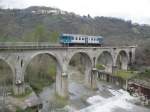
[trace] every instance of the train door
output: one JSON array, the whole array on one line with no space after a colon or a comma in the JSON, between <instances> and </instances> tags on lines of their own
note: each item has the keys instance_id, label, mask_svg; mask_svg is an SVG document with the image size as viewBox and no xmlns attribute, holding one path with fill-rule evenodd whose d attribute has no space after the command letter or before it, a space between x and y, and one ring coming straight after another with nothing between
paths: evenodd
<instances>
[{"instance_id":1,"label":"train door","mask_svg":"<svg viewBox=\"0 0 150 112\"><path fill-rule=\"evenodd\" d=\"M85 44L88 45L88 38L85 38Z\"/></svg>"}]
</instances>

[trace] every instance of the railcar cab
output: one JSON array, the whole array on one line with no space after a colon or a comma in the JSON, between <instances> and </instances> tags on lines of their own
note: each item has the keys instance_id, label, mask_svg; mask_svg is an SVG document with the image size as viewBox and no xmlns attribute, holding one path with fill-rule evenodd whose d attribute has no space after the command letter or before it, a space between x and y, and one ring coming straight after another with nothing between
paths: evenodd
<instances>
[{"instance_id":1,"label":"railcar cab","mask_svg":"<svg viewBox=\"0 0 150 112\"><path fill-rule=\"evenodd\" d=\"M69 45L71 42L71 41L74 37L70 35L66 34L61 34L60 37L60 43L65 45Z\"/></svg>"}]
</instances>

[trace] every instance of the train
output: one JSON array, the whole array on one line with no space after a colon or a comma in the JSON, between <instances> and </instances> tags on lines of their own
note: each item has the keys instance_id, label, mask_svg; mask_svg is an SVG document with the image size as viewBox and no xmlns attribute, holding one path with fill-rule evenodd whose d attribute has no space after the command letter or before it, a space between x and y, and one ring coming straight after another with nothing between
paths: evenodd
<instances>
[{"instance_id":1,"label":"train","mask_svg":"<svg viewBox=\"0 0 150 112\"><path fill-rule=\"evenodd\" d=\"M74 34L64 34L64 33L60 35L60 44L65 45L71 46L76 45L80 45L95 46L102 46L103 44L103 40L105 39L101 36L90 36L86 35Z\"/></svg>"}]
</instances>

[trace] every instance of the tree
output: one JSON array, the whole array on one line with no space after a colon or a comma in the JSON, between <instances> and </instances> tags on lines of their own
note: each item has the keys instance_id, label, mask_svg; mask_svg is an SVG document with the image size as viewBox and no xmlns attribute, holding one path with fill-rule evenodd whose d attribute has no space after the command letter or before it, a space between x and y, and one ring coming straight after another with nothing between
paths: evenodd
<instances>
[{"instance_id":1,"label":"tree","mask_svg":"<svg viewBox=\"0 0 150 112\"><path fill-rule=\"evenodd\" d=\"M37 42L47 42L50 37L50 34L49 33L43 25L37 25L33 31L34 32L32 32L25 36L24 41L28 41Z\"/></svg>"},{"instance_id":2,"label":"tree","mask_svg":"<svg viewBox=\"0 0 150 112\"><path fill-rule=\"evenodd\" d=\"M48 33L43 25L38 25L35 30L34 33L34 38L36 42L46 42L48 37Z\"/></svg>"},{"instance_id":3,"label":"tree","mask_svg":"<svg viewBox=\"0 0 150 112\"><path fill-rule=\"evenodd\" d=\"M49 39L51 43L58 43L59 41L59 33L57 32L51 32L50 35L50 39Z\"/></svg>"}]
</instances>

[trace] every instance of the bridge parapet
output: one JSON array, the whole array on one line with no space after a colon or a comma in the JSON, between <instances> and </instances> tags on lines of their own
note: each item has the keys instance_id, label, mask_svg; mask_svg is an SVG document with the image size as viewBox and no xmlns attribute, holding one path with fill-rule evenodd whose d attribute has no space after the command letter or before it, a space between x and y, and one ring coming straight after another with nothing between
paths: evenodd
<instances>
[{"instance_id":1,"label":"bridge parapet","mask_svg":"<svg viewBox=\"0 0 150 112\"><path fill-rule=\"evenodd\" d=\"M82 46L63 46L60 44L53 44L49 42L0 42L0 49L31 49L46 48L63 48L78 49L125 49L134 48L138 47L136 45L134 46L110 46L108 47L109 46L97 47L99 46L95 47L91 47L90 45L90 47L84 46L86 47Z\"/></svg>"}]
</instances>

